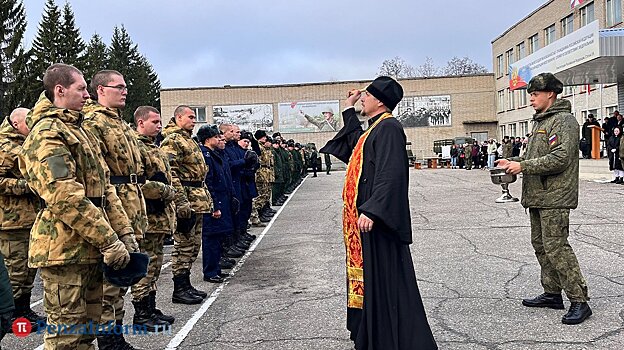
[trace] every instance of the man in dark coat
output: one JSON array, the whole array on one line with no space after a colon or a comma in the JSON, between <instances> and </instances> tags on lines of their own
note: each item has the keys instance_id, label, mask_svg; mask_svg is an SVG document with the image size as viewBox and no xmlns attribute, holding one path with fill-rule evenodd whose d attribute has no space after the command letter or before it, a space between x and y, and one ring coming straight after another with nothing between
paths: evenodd
<instances>
[{"instance_id":1,"label":"man in dark coat","mask_svg":"<svg viewBox=\"0 0 624 350\"><path fill-rule=\"evenodd\" d=\"M221 138L221 134L217 127L212 125L203 125L198 131L197 135L204 158L209 170L205 181L212 198L214 208L212 213L205 213L203 222L202 235L203 277L205 281L213 283L222 283L227 274L222 272L220 267L222 244L223 239L231 236L234 229L230 206L231 201L234 191L232 182L227 179L224 168L229 166L216 152Z\"/></svg>"},{"instance_id":2,"label":"man in dark coat","mask_svg":"<svg viewBox=\"0 0 624 350\"><path fill-rule=\"evenodd\" d=\"M12 288L2 254L0 252L0 341L2 340L6 333L8 333L11 327L10 321L14 310L15 309L12 291Z\"/></svg>"},{"instance_id":3,"label":"man in dark coat","mask_svg":"<svg viewBox=\"0 0 624 350\"><path fill-rule=\"evenodd\" d=\"M408 162L405 150L406 138L402 125L390 114L404 95L402 87L391 77L378 77L364 91L354 90L346 101L347 108L343 111L344 127L319 152L331 154L348 164L343 197L344 202L343 217L344 237L347 250L348 299L347 310L347 327L357 350L438 349L429 326L418 288L409 246L412 242L412 235L408 194ZM369 128L364 132L353 107L361 96L362 114L368 117Z\"/></svg>"}]
</instances>

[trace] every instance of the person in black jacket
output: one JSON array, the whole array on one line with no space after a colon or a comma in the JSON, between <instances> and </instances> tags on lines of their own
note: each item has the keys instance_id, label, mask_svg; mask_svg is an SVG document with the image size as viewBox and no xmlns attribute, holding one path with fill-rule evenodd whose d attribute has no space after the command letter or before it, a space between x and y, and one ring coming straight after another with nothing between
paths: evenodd
<instances>
[{"instance_id":1,"label":"person in black jacket","mask_svg":"<svg viewBox=\"0 0 624 350\"><path fill-rule=\"evenodd\" d=\"M622 133L622 129L618 126L613 129L613 133L611 137L607 140L607 151L609 158L609 169L614 172L614 179L610 182L620 184L624 183L624 171L621 160L620 161L619 146L621 141Z\"/></svg>"},{"instance_id":2,"label":"person in black jacket","mask_svg":"<svg viewBox=\"0 0 624 350\"><path fill-rule=\"evenodd\" d=\"M4 257L0 253L0 342L9 330L11 326L10 322L14 309L14 303L11 283L10 282L8 273L6 267L4 263Z\"/></svg>"}]
</instances>

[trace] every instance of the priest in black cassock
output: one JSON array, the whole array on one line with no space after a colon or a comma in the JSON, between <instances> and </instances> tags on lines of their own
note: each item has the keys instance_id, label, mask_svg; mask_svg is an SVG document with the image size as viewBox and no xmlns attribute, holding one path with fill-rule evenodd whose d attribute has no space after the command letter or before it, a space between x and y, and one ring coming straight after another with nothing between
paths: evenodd
<instances>
[{"instance_id":1,"label":"priest in black cassock","mask_svg":"<svg viewBox=\"0 0 624 350\"><path fill-rule=\"evenodd\" d=\"M403 97L403 90L400 84L390 77L377 77L365 90L352 90L346 101L347 108L343 112L344 127L319 152L332 154L348 164L343 195L343 231L346 249L347 281L347 327L357 350L419 350L438 349L431 332L418 288L409 246L412 242L410 211L408 195L408 161L406 151L406 137L401 124L390 114ZM362 114L368 118L368 128L364 131L353 107L359 98L362 105Z\"/></svg>"}]
</instances>

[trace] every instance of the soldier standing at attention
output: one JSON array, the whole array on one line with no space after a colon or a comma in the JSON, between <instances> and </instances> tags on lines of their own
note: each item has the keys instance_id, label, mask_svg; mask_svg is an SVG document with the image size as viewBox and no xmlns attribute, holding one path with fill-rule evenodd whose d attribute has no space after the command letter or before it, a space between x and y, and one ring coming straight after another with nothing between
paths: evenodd
<instances>
[{"instance_id":1,"label":"soldier standing at attention","mask_svg":"<svg viewBox=\"0 0 624 350\"><path fill-rule=\"evenodd\" d=\"M579 126L571 111L570 101L556 98L563 90L563 85L552 73L542 73L530 80L527 91L530 95L530 103L536 112L533 117L534 125L524 157L498 160L497 164L511 174L523 173L522 196L522 205L529 209L531 225L531 242L541 268L541 281L544 293L532 299L523 299L523 305L529 307L544 307L556 309L565 309L560 291L563 289L571 303L569 310L562 318L563 324L579 324L592 314L588 303L589 298L587 286L574 252L568 241L570 209L576 209L578 202L578 178L579 174L578 145Z\"/></svg>"},{"instance_id":2,"label":"soldier standing at attention","mask_svg":"<svg viewBox=\"0 0 624 350\"><path fill-rule=\"evenodd\" d=\"M468 143L467 142L464 146L464 150L463 150L465 157L464 156L465 162L465 169L467 170L471 170L472 168L472 144Z\"/></svg>"},{"instance_id":3,"label":"soldier standing at attention","mask_svg":"<svg viewBox=\"0 0 624 350\"><path fill-rule=\"evenodd\" d=\"M18 157L22 149L22 145L29 132L25 119L29 110L25 108L16 108L0 126L0 253L4 255L6 264L11 282L15 307L12 319L24 317L30 321L35 331L38 327L38 322L45 321L45 317L36 314L30 307L31 292L37 269L28 268L28 252L30 232L39 208L39 200L30 190L19 170Z\"/></svg>"},{"instance_id":4,"label":"soldier standing at attention","mask_svg":"<svg viewBox=\"0 0 624 350\"><path fill-rule=\"evenodd\" d=\"M145 183L144 167L137 140L134 132L121 116L121 109L125 107L125 103L128 90L123 76L119 72L112 70L103 70L96 73L93 77L90 84L92 94L96 97L97 101L87 101L83 109L85 115L84 128L90 132L98 139L104 159L110 171L110 182L115 188L133 228L133 234L127 235L124 241L129 252L139 252L137 240L142 239L147 227L147 218L144 201L140 185ZM104 280L103 306L100 324L104 325L112 323L123 325L124 309L124 297L128 288L120 288ZM101 350L114 349L123 346L127 349L134 349L125 341L123 334L98 335L98 345Z\"/></svg>"},{"instance_id":5,"label":"soldier standing at attention","mask_svg":"<svg viewBox=\"0 0 624 350\"><path fill-rule=\"evenodd\" d=\"M145 325L148 331L163 330L174 322L175 318L164 314L156 306L156 284L158 280L163 262L163 248L165 235L173 233L175 226L175 207L173 202L176 197L176 191L172 185L172 176L168 157L155 143L155 138L161 130L162 126L160 113L156 108L148 106L141 106L136 109L134 116L137 132L138 144L143 154L147 156L146 166L147 182L141 187L145 198L148 220L148 229L143 238L139 242L141 252L147 254L150 258L147 275L131 288L135 313L132 324Z\"/></svg>"},{"instance_id":6,"label":"soldier standing at attention","mask_svg":"<svg viewBox=\"0 0 624 350\"><path fill-rule=\"evenodd\" d=\"M172 264L174 287L172 302L186 304L199 304L208 295L204 292L196 289L190 283L190 273L192 265L197 259L201 247L203 214L213 212L213 203L204 181L208 170L201 149L191 136L195 123L196 116L190 107L183 105L176 107L173 117L163 131L164 139L161 144L161 148L168 156L177 192L183 194L182 198L176 199L176 215L178 219L178 226L174 235L174 248L172 254ZM188 231L180 229L180 222L185 222L192 218L193 214L197 214Z\"/></svg>"},{"instance_id":7,"label":"soldier standing at attention","mask_svg":"<svg viewBox=\"0 0 624 350\"><path fill-rule=\"evenodd\" d=\"M259 159L260 167L255 174L257 187L259 195L253 199L253 209L251 223L255 226L261 223L270 221L270 218L274 213L270 207L271 191L272 186L275 179L274 170L274 158L270 141L267 141L268 137L265 130L257 130L254 135L260 146L260 150Z\"/></svg>"},{"instance_id":8,"label":"soldier standing at attention","mask_svg":"<svg viewBox=\"0 0 624 350\"><path fill-rule=\"evenodd\" d=\"M115 189L109 182L108 170L95 137L82 128L82 109L88 97L87 86L82 73L74 67L66 64L54 64L46 70L43 80L45 90L27 120L27 125L31 132L24 142L20 170L31 188L42 200L42 211L38 214L31 231L29 254L29 268L39 268L44 290L44 306L47 316L47 324L56 326L77 324L98 323L102 312L103 272L101 267L102 255L104 263L115 269L123 268L128 264L130 257L125 242L134 240L132 228ZM93 349L94 334L46 333L44 335L44 349Z\"/></svg>"}]
</instances>

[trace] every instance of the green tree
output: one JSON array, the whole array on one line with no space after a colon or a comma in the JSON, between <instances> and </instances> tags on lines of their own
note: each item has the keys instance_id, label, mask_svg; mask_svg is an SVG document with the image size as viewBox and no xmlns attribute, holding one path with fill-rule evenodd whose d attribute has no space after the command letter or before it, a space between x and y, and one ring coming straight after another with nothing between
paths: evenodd
<instances>
[{"instance_id":1,"label":"green tree","mask_svg":"<svg viewBox=\"0 0 624 350\"><path fill-rule=\"evenodd\" d=\"M63 13L63 19L61 25L61 32L58 40L59 44L59 54L60 52L59 62L73 65L78 69L83 70L85 65L84 58L84 53L86 46L75 23L75 17L72 9L69 3L65 3L62 13Z\"/></svg>"},{"instance_id":2,"label":"green tree","mask_svg":"<svg viewBox=\"0 0 624 350\"><path fill-rule=\"evenodd\" d=\"M15 69L20 65L16 66L16 62L22 62L25 58L24 50L22 43L27 22L26 23L25 10L22 1L10 0L0 0L0 18L2 18L2 23L0 26L0 119L10 113L13 108L20 106L20 104L15 104L16 90L20 87L16 84L16 80L19 76L20 71Z\"/></svg>"},{"instance_id":3,"label":"green tree","mask_svg":"<svg viewBox=\"0 0 624 350\"><path fill-rule=\"evenodd\" d=\"M108 58L107 47L100 36L98 34L94 34L87 45L86 50L84 62L85 63L83 71L85 79L88 81L99 71L107 68L109 64L108 63Z\"/></svg>"}]
</instances>

